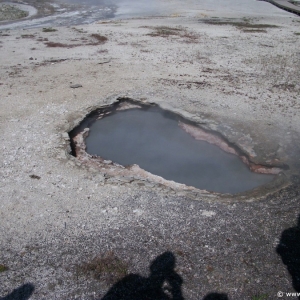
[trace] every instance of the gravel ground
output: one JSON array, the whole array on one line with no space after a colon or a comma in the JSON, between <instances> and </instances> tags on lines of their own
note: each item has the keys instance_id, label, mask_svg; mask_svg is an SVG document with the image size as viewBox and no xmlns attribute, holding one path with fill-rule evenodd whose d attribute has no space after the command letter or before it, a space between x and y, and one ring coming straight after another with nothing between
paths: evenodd
<instances>
[{"instance_id":1,"label":"gravel ground","mask_svg":"<svg viewBox=\"0 0 300 300\"><path fill-rule=\"evenodd\" d=\"M299 212L299 134L300 130L299 75L299 41L300 23L298 17L257 17L243 14L235 19L218 18L211 12L203 16L179 16L106 21L74 27L56 27L56 31L39 28L2 30L0 38L1 56L0 82L1 174L0 296L4 297L18 287L32 299L101 299L121 274L134 273L149 279L149 268L154 259L169 250L176 259L176 267L172 270L173 288L181 289L184 299L202 299L210 293L225 294L206 299L255 299L277 299L277 291L290 292L294 291L291 275L276 250L284 230L293 227L297 238L297 220ZM259 163L274 163L289 166L280 176L285 183L265 192L262 188L257 194L219 195L199 191L193 195L147 181L143 183L115 177L107 178L104 173L85 167L67 152L68 133L92 109L115 101L119 97L128 97L138 100L153 102L182 114L209 129L217 131ZM100 271L85 266L99 256ZM91 34L104 36L109 39L102 43ZM114 267L106 266L105 259L117 262ZM170 277L163 287L166 292L172 283ZM293 260L299 259L291 244ZM137 289L133 280L129 289ZM83 86L75 89L69 87L75 84Z\"/></svg>"}]
</instances>

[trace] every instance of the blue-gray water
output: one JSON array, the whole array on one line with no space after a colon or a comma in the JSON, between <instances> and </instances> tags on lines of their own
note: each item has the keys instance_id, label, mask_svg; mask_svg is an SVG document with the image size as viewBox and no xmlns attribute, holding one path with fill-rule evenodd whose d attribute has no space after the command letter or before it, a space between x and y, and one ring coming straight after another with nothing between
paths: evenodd
<instances>
[{"instance_id":1,"label":"blue-gray water","mask_svg":"<svg viewBox=\"0 0 300 300\"><path fill-rule=\"evenodd\" d=\"M262 1L250 0L224 0L220 1L212 0L192 0L180 1L176 0L171 1L169 0L165 1L161 0L81 0L59 0L57 1L72 3L76 3L89 6L106 5L108 6L113 5L117 6L116 15L147 15L165 13L170 13L182 11L197 10L212 11L228 13L237 12L235 13L255 14L259 15L264 14L264 15L281 14L286 15L287 13L268 3Z\"/></svg>"},{"instance_id":2,"label":"blue-gray water","mask_svg":"<svg viewBox=\"0 0 300 300\"><path fill-rule=\"evenodd\" d=\"M145 170L169 180L206 190L225 193L236 193L250 190L271 181L275 177L271 175L252 173L245 164L236 156L225 152L219 148L206 142L196 140L178 126L178 121L165 115L163 110L152 108L148 110L133 109L117 112L92 124L89 135L86 140L87 152L98 155L105 159L114 161L125 166L133 164L137 164Z\"/></svg>"},{"instance_id":3,"label":"blue-gray water","mask_svg":"<svg viewBox=\"0 0 300 300\"><path fill-rule=\"evenodd\" d=\"M21 27L19 28L28 28L50 26L71 26L91 23L106 19L114 19L151 16L167 16L175 13L176 14L200 17L204 15L211 17L215 16L239 18L244 15L277 17L282 16L287 18L290 14L264 1L246 0L224 0L220 1L212 0L188 0L184 1L174 0L81 0L45 0L43 3L38 0L28 0L25 2L30 5L38 7L41 5L50 5L54 9L52 15L42 16L38 15L37 18L15 22L12 24L6 24L0 25L0 29Z\"/></svg>"}]
</instances>

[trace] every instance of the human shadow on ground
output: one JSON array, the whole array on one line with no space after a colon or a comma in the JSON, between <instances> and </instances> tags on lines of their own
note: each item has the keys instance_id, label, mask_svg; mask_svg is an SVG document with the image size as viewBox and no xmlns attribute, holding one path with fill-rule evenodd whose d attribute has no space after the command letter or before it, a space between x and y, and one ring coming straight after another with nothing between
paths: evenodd
<instances>
[{"instance_id":1,"label":"human shadow on ground","mask_svg":"<svg viewBox=\"0 0 300 300\"><path fill-rule=\"evenodd\" d=\"M139 299L148 300L182 300L184 299L182 295L181 288L183 281L181 277L174 271L176 260L172 252L167 251L160 255L151 263L150 268L151 273L149 277L143 277L137 274L130 274L119 281L112 287L102 299L103 300L141 300ZM164 286L165 281L169 286Z\"/></svg>"},{"instance_id":2,"label":"human shadow on ground","mask_svg":"<svg viewBox=\"0 0 300 300\"><path fill-rule=\"evenodd\" d=\"M184 300L181 289L183 282L182 278L174 270L176 262L175 255L171 252L167 251L157 257L150 265L150 277L143 277L137 274L131 274L118 281L107 293L101 300L179 300ZM229 300L225 294L211 293L202 300Z\"/></svg>"},{"instance_id":3,"label":"human shadow on ground","mask_svg":"<svg viewBox=\"0 0 300 300\"><path fill-rule=\"evenodd\" d=\"M279 244L276 249L277 253L281 256L282 262L286 265L287 269L290 274L292 278L293 289L294 288L296 292L300 292L300 213L298 217L298 222L296 226L287 229L283 231ZM300 296L297 298L300 299Z\"/></svg>"},{"instance_id":4,"label":"human shadow on ground","mask_svg":"<svg viewBox=\"0 0 300 300\"><path fill-rule=\"evenodd\" d=\"M34 291L34 285L33 285L29 283L27 284L25 284L20 287L15 289L13 292L6 296L2 298L0 298L0 300L26 300L30 298Z\"/></svg>"},{"instance_id":5,"label":"human shadow on ground","mask_svg":"<svg viewBox=\"0 0 300 300\"><path fill-rule=\"evenodd\" d=\"M229 300L226 294L215 293L211 293L207 295L202 299L205 300Z\"/></svg>"}]
</instances>

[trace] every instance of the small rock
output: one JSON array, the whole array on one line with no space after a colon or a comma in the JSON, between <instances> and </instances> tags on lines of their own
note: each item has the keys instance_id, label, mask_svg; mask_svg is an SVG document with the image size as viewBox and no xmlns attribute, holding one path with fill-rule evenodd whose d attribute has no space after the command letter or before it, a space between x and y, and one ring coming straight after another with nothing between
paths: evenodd
<instances>
[{"instance_id":1,"label":"small rock","mask_svg":"<svg viewBox=\"0 0 300 300\"><path fill-rule=\"evenodd\" d=\"M71 87L69 88L79 88L83 86L80 84L74 84L69 86Z\"/></svg>"},{"instance_id":2,"label":"small rock","mask_svg":"<svg viewBox=\"0 0 300 300\"><path fill-rule=\"evenodd\" d=\"M106 164L111 164L113 162L110 160L104 160L103 163Z\"/></svg>"},{"instance_id":3,"label":"small rock","mask_svg":"<svg viewBox=\"0 0 300 300\"><path fill-rule=\"evenodd\" d=\"M213 211L211 211L203 210L201 215L207 217L212 217L216 215L217 214Z\"/></svg>"},{"instance_id":4,"label":"small rock","mask_svg":"<svg viewBox=\"0 0 300 300\"><path fill-rule=\"evenodd\" d=\"M102 64L109 63L111 60L111 58L107 58L109 59L105 59L99 60L98 64Z\"/></svg>"},{"instance_id":5,"label":"small rock","mask_svg":"<svg viewBox=\"0 0 300 300\"><path fill-rule=\"evenodd\" d=\"M65 133L62 133L62 137L66 140L69 140L70 138L68 133L67 132L63 132Z\"/></svg>"}]
</instances>

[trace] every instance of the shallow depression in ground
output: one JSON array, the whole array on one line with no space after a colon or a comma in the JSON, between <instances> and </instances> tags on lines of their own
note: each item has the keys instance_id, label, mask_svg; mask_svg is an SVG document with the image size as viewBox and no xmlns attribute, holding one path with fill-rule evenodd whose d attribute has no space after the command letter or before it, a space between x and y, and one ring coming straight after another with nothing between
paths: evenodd
<instances>
[{"instance_id":1,"label":"shallow depression in ground","mask_svg":"<svg viewBox=\"0 0 300 300\"><path fill-rule=\"evenodd\" d=\"M95 122L91 125L89 135L86 139L87 152L126 166L136 164L145 170L169 180L206 190L225 193L236 193L249 190L269 182L275 177L271 175L252 173L245 164L235 155L227 153L216 146L203 141L196 140L177 125L178 121L169 113L158 108L150 108L148 109L131 109L124 111L118 111Z\"/></svg>"}]
</instances>

